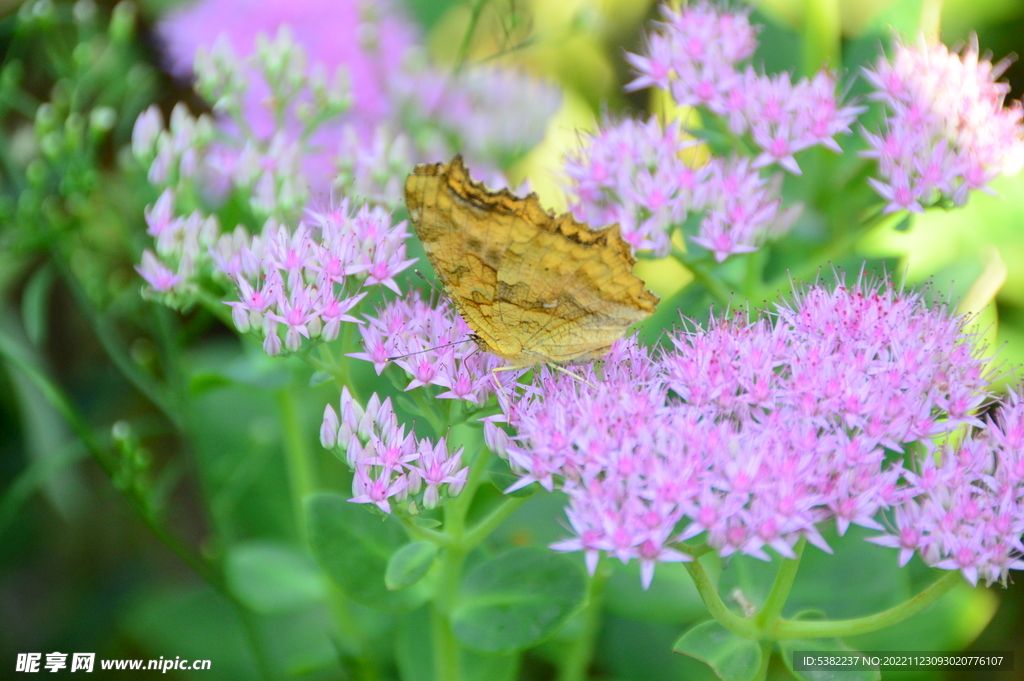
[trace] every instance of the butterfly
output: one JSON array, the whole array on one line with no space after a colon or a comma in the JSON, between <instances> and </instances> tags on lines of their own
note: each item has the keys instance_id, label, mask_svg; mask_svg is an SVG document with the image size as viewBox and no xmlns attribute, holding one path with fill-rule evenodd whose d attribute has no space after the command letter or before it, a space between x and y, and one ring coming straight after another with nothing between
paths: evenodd
<instances>
[{"instance_id":1,"label":"butterfly","mask_svg":"<svg viewBox=\"0 0 1024 681\"><path fill-rule=\"evenodd\" d=\"M535 192L520 199L507 190L492 191L470 178L460 155L446 164L418 164L406 180L405 197L411 220L445 292L472 331L479 347L520 368L538 363L575 364L600 359L631 325L651 316L659 300L631 270L636 261L615 224L596 231L567 213L557 217L543 209Z\"/></svg>"}]
</instances>

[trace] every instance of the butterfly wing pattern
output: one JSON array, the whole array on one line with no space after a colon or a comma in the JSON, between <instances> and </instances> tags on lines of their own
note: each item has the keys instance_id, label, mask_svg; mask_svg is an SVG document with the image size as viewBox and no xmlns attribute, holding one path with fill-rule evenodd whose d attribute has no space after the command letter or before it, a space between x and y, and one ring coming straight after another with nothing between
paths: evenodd
<instances>
[{"instance_id":1,"label":"butterfly wing pattern","mask_svg":"<svg viewBox=\"0 0 1024 681\"><path fill-rule=\"evenodd\" d=\"M460 155L447 164L419 164L406 180L405 193L409 213L426 253L453 304L475 334L478 345L515 366L528 366L539 362L561 364L581 363L601 358L632 324L642 321L654 311L659 300L632 271L635 261L616 224L596 231L567 213L556 218L542 208L535 193L519 199L506 189L494 192L470 178Z\"/></svg>"}]
</instances>

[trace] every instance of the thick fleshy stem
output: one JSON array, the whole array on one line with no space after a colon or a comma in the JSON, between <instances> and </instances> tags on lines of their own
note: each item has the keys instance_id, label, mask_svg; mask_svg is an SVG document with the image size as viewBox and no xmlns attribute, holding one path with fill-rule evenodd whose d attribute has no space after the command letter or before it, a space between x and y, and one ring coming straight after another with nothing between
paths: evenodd
<instances>
[{"instance_id":1,"label":"thick fleshy stem","mask_svg":"<svg viewBox=\"0 0 1024 681\"><path fill-rule=\"evenodd\" d=\"M696 560L685 564L709 613L725 628L741 637L769 642L793 639L838 638L872 632L897 624L925 609L964 580L958 571L948 572L919 593L900 604L882 612L863 617L843 620L786 620L779 617L794 581L805 541L801 540L796 548L797 558L783 561L765 605L759 613L749 618L741 617L728 609L700 562Z\"/></svg>"}]
</instances>

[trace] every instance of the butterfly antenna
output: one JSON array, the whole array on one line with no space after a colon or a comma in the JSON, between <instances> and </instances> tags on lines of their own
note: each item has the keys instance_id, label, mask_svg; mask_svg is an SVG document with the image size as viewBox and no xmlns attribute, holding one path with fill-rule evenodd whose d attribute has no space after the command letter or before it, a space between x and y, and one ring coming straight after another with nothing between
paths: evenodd
<instances>
[{"instance_id":1,"label":"butterfly antenna","mask_svg":"<svg viewBox=\"0 0 1024 681\"><path fill-rule=\"evenodd\" d=\"M412 356L429 352L448 347L465 343L474 340L472 336L456 341L426 349L419 351L413 352L398 356L388 357L386 361L393 361L403 359Z\"/></svg>"},{"instance_id":2,"label":"butterfly antenna","mask_svg":"<svg viewBox=\"0 0 1024 681\"><path fill-rule=\"evenodd\" d=\"M444 297L444 292L436 286L436 282L432 281L425 276L421 270L417 269L413 273L422 280L430 288L432 292L437 294Z\"/></svg>"}]
</instances>

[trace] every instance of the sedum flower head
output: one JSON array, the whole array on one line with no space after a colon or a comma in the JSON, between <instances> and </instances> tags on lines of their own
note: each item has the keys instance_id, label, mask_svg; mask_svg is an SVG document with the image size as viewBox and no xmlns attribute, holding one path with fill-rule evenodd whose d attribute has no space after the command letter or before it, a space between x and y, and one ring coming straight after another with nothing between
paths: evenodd
<instances>
[{"instance_id":1,"label":"sedum flower head","mask_svg":"<svg viewBox=\"0 0 1024 681\"><path fill-rule=\"evenodd\" d=\"M969 434L958 444L946 443L935 455L921 458L915 470L906 473L908 502L894 511L889 533L869 540L881 545L900 549L899 561L902 566L916 553L930 566L960 571L972 585L983 579L988 586L997 581L1007 583L1009 569L1024 570L1024 440L1024 410L1019 392L1011 392L982 429Z\"/></svg>"},{"instance_id":2,"label":"sedum flower head","mask_svg":"<svg viewBox=\"0 0 1024 681\"><path fill-rule=\"evenodd\" d=\"M855 106L842 106L835 95L836 83L834 74L823 71L794 83L789 72L771 76L756 72L752 66L740 67L757 48L756 28L751 25L747 10L731 11L701 0L676 10L666 5L662 7L663 19L648 38L646 54L626 56L638 75L626 88L637 89L652 86L667 91L679 106L703 107L726 120L733 134L748 134L760 152L754 162L755 168L776 164L795 174L802 172L793 155L816 144L840 151L834 136L850 132L850 126L863 109Z\"/></svg>"},{"instance_id":3,"label":"sedum flower head","mask_svg":"<svg viewBox=\"0 0 1024 681\"><path fill-rule=\"evenodd\" d=\"M436 443L426 439L418 439L398 423L389 397L382 402L375 392L364 408L354 400L347 388L343 388L338 412L330 405L326 405L321 430L321 443L349 464L354 470L352 503L372 503L385 513L393 513L392 502L400 503L406 511L415 514L419 508L435 508L445 498L458 495L465 486L469 468L462 465L462 447L451 453L443 436Z\"/></svg>"},{"instance_id":4,"label":"sedum flower head","mask_svg":"<svg viewBox=\"0 0 1024 681\"><path fill-rule=\"evenodd\" d=\"M430 384L446 389L436 397L484 404L494 391L495 384L510 384L515 381L511 371L494 374L493 370L502 365L502 361L492 354L482 352L472 340L472 331L446 301L433 306L414 293L406 298L388 303L373 316L367 316L367 323L360 328L365 351L349 355L355 358L373 362L379 375L390 361L401 368L409 378L405 391Z\"/></svg>"},{"instance_id":5,"label":"sedum flower head","mask_svg":"<svg viewBox=\"0 0 1024 681\"><path fill-rule=\"evenodd\" d=\"M683 224L691 213L705 213L693 242L712 252L719 262L731 255L757 250L757 246L776 231L779 214L778 192L744 159L725 160L716 158L695 168L692 160L686 160L685 151L698 143L675 122L662 126L655 116L645 123L629 119L617 124L606 124L581 147L566 158L564 170L569 180L570 205L577 218L596 226L618 223L624 239L637 251L649 251L658 257L665 257L671 251L670 233L676 227Z\"/></svg>"},{"instance_id":6,"label":"sedum flower head","mask_svg":"<svg viewBox=\"0 0 1024 681\"><path fill-rule=\"evenodd\" d=\"M493 424L485 430L521 477L512 489L536 482L548 489L561 488L569 498L567 514L574 536L554 546L561 550L583 550L592 569L601 552L624 561L639 559L646 586L657 562L688 560L684 541L700 536L723 557L738 552L768 560L768 549L789 557L801 537L828 551L819 527L833 521L841 535L853 524L882 531L885 513L915 514L915 456L930 458L935 437L959 429L986 425L974 413L986 398L984 362L960 318L951 317L945 308L929 309L918 295L860 281L852 286L809 286L770 317L751 322L738 315L674 333L672 350L653 354L626 340L616 345L601 367L580 367L582 380L541 370L531 386L502 402L505 419L515 432L507 442L497 438ZM1023 438L1021 427L1006 429ZM905 452L904 459L886 452Z\"/></svg>"},{"instance_id":7,"label":"sedum flower head","mask_svg":"<svg viewBox=\"0 0 1024 681\"><path fill-rule=\"evenodd\" d=\"M229 302L236 327L242 333L253 332L262 337L267 354L274 355L284 350L295 352L303 346L303 339L318 338L329 341L337 338L342 322L359 323L350 313L366 294L362 288L379 284L400 293L394 277L414 263L405 254L406 222L392 224L390 213L379 207L371 208L367 204L355 210L347 200L322 212L310 212L308 223L302 220L293 232L272 219L268 220L261 234L245 239L233 234L222 236L213 252L219 271L235 284L239 300Z\"/></svg>"},{"instance_id":8,"label":"sedum flower head","mask_svg":"<svg viewBox=\"0 0 1024 681\"><path fill-rule=\"evenodd\" d=\"M1010 85L996 81L1009 64L1005 61L995 64L980 58L976 37L958 53L950 52L942 43L927 44L922 36L914 46L897 40L891 59L881 56L874 69L864 69L865 78L876 88L871 98L884 103L887 117L879 133L862 132L870 148L863 155L877 159L879 177L870 181L878 193L887 200L886 211L906 210L921 212L924 206L946 201L963 206L972 190L983 189L999 174L1018 172L1024 164L1024 131L1020 101L1003 107Z\"/></svg>"}]
</instances>

